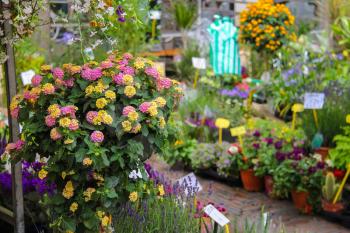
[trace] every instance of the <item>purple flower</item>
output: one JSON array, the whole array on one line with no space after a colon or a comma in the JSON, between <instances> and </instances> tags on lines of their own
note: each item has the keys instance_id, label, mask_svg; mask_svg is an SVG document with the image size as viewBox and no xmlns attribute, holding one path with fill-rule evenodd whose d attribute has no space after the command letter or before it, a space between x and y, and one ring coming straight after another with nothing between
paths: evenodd
<instances>
[{"instance_id":1,"label":"purple flower","mask_svg":"<svg viewBox=\"0 0 350 233\"><path fill-rule=\"evenodd\" d=\"M257 129L253 134L253 136L258 138L262 135L261 134Z\"/></svg>"},{"instance_id":2,"label":"purple flower","mask_svg":"<svg viewBox=\"0 0 350 233\"><path fill-rule=\"evenodd\" d=\"M260 147L260 144L258 143L254 143L253 146L257 151Z\"/></svg>"},{"instance_id":3,"label":"purple flower","mask_svg":"<svg viewBox=\"0 0 350 233\"><path fill-rule=\"evenodd\" d=\"M316 172L317 170L317 168L315 167L310 167L308 170L309 173L312 174Z\"/></svg>"},{"instance_id":4,"label":"purple flower","mask_svg":"<svg viewBox=\"0 0 350 233\"><path fill-rule=\"evenodd\" d=\"M277 141L275 144L275 148L279 150L280 149L283 147L283 141Z\"/></svg>"},{"instance_id":5,"label":"purple flower","mask_svg":"<svg viewBox=\"0 0 350 233\"><path fill-rule=\"evenodd\" d=\"M264 140L268 145L272 145L273 143L273 138L265 138Z\"/></svg>"},{"instance_id":6,"label":"purple flower","mask_svg":"<svg viewBox=\"0 0 350 233\"><path fill-rule=\"evenodd\" d=\"M318 169L324 169L325 167L325 163L323 162L318 162L316 166Z\"/></svg>"},{"instance_id":7,"label":"purple flower","mask_svg":"<svg viewBox=\"0 0 350 233\"><path fill-rule=\"evenodd\" d=\"M124 22L126 21L125 16L125 12L121 5L119 5L116 10L116 12L118 16L118 21L123 23Z\"/></svg>"},{"instance_id":8,"label":"purple flower","mask_svg":"<svg viewBox=\"0 0 350 233\"><path fill-rule=\"evenodd\" d=\"M276 159L280 162L285 160L286 158L286 154L282 152L278 151L277 151L275 155Z\"/></svg>"}]
</instances>

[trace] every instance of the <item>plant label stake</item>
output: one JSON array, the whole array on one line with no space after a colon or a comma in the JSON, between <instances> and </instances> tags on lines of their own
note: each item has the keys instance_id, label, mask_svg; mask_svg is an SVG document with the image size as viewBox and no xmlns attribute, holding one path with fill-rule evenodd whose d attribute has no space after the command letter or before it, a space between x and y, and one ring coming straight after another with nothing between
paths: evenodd
<instances>
[{"instance_id":1,"label":"plant label stake","mask_svg":"<svg viewBox=\"0 0 350 233\"><path fill-rule=\"evenodd\" d=\"M312 142L312 148L318 148L322 145L323 141L323 136L320 132L319 123L317 112L317 109L322 109L324 104L325 97L325 93L305 93L304 98L304 109L312 109L313 113L313 117L315 122L315 126L316 126L318 132L314 136Z\"/></svg>"},{"instance_id":2,"label":"plant label stake","mask_svg":"<svg viewBox=\"0 0 350 233\"><path fill-rule=\"evenodd\" d=\"M150 17L152 21L152 32L151 36L153 40L156 36L156 32L157 20L159 20L161 17L161 11L153 10L149 11Z\"/></svg>"},{"instance_id":3,"label":"plant label stake","mask_svg":"<svg viewBox=\"0 0 350 233\"><path fill-rule=\"evenodd\" d=\"M296 122L297 114L298 112L302 112L304 109L304 105L299 103L295 104L292 107L293 114L292 125L292 129L294 130L296 126Z\"/></svg>"},{"instance_id":4,"label":"plant label stake","mask_svg":"<svg viewBox=\"0 0 350 233\"><path fill-rule=\"evenodd\" d=\"M338 190L335 197L333 201L333 205L334 203L335 205L338 200L342 191L343 191L345 184L350 174L350 164L348 164L347 169L347 171Z\"/></svg>"},{"instance_id":5,"label":"plant label stake","mask_svg":"<svg viewBox=\"0 0 350 233\"><path fill-rule=\"evenodd\" d=\"M225 233L229 233L229 227L228 225L230 221L219 211L212 205L210 204L205 207L204 208L204 212L215 222L215 226L217 224L225 228ZM216 228L214 225L214 229L217 229L217 225ZM215 230L214 231L215 233Z\"/></svg>"},{"instance_id":6,"label":"plant label stake","mask_svg":"<svg viewBox=\"0 0 350 233\"><path fill-rule=\"evenodd\" d=\"M242 149L242 151L244 151L243 138L242 136L246 134L246 130L245 126L239 126L241 127L231 128L230 130L232 138L233 137L238 137L238 139Z\"/></svg>"},{"instance_id":7,"label":"plant label stake","mask_svg":"<svg viewBox=\"0 0 350 233\"><path fill-rule=\"evenodd\" d=\"M218 118L215 122L216 127L219 129L219 143L221 146L222 142L222 129L227 128L228 128L230 124L229 120L222 118Z\"/></svg>"},{"instance_id":8,"label":"plant label stake","mask_svg":"<svg viewBox=\"0 0 350 233\"><path fill-rule=\"evenodd\" d=\"M195 74L193 86L193 88L196 88L199 76L199 71L201 70L205 70L206 68L206 62L205 58L192 57L192 63L194 68L196 69Z\"/></svg>"},{"instance_id":9,"label":"plant label stake","mask_svg":"<svg viewBox=\"0 0 350 233\"><path fill-rule=\"evenodd\" d=\"M197 179L194 173L193 172L177 180L177 182L179 185L179 187L183 188L186 195L192 195L196 194L201 191L203 189L201 185Z\"/></svg>"},{"instance_id":10,"label":"plant label stake","mask_svg":"<svg viewBox=\"0 0 350 233\"><path fill-rule=\"evenodd\" d=\"M35 75L35 71L33 70L30 70L23 72L19 75L21 76L22 84L25 86L31 84L31 81L34 75Z\"/></svg>"}]
</instances>

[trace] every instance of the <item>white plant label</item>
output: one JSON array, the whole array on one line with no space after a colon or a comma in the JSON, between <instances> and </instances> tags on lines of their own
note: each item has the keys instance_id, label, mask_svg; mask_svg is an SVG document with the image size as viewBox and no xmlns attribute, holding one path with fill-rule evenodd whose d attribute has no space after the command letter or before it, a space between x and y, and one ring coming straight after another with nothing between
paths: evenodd
<instances>
[{"instance_id":1,"label":"white plant label","mask_svg":"<svg viewBox=\"0 0 350 233\"><path fill-rule=\"evenodd\" d=\"M192 57L192 63L194 68L199 69L206 69L206 62L205 58Z\"/></svg>"},{"instance_id":2,"label":"white plant label","mask_svg":"<svg viewBox=\"0 0 350 233\"><path fill-rule=\"evenodd\" d=\"M195 173L191 173L179 179L178 182L181 188L183 188L186 195L192 195L199 192L203 189L201 185L194 174Z\"/></svg>"},{"instance_id":3,"label":"white plant label","mask_svg":"<svg viewBox=\"0 0 350 233\"><path fill-rule=\"evenodd\" d=\"M35 75L35 71L33 70L29 70L21 73L21 78L23 85L27 85L31 84L31 81L34 75Z\"/></svg>"},{"instance_id":4,"label":"white plant label","mask_svg":"<svg viewBox=\"0 0 350 233\"><path fill-rule=\"evenodd\" d=\"M325 96L325 94L323 93L305 93L304 98L304 109L322 109L324 104Z\"/></svg>"},{"instance_id":5,"label":"white plant label","mask_svg":"<svg viewBox=\"0 0 350 233\"><path fill-rule=\"evenodd\" d=\"M210 204L205 207L204 208L204 212L212 219L218 224L222 227L223 227L229 223L230 222L220 211L216 209L213 205Z\"/></svg>"},{"instance_id":6,"label":"white plant label","mask_svg":"<svg viewBox=\"0 0 350 233\"><path fill-rule=\"evenodd\" d=\"M153 10L152 9L149 13L151 19L154 20L160 20L161 18L161 11Z\"/></svg>"}]
</instances>

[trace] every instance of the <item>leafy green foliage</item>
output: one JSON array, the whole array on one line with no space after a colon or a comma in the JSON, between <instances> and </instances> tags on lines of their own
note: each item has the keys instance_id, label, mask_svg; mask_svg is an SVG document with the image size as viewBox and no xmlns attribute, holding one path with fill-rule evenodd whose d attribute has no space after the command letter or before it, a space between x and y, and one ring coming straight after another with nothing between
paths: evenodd
<instances>
[{"instance_id":1,"label":"leafy green foliage","mask_svg":"<svg viewBox=\"0 0 350 233\"><path fill-rule=\"evenodd\" d=\"M349 163L350 165L350 126L347 126L343 127L344 132L343 135L336 135L334 138L334 142L336 143L336 147L334 149L330 150L330 159L332 160L334 167L341 169L346 169L348 165Z\"/></svg>"}]
</instances>

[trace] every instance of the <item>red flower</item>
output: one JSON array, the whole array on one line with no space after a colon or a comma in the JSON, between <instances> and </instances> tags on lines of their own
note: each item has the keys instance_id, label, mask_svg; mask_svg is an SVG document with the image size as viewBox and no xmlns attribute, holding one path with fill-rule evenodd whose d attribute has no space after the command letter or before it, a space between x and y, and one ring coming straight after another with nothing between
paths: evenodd
<instances>
[{"instance_id":1,"label":"red flower","mask_svg":"<svg viewBox=\"0 0 350 233\"><path fill-rule=\"evenodd\" d=\"M340 169L334 169L333 172L334 176L338 179L341 180L345 175L345 171Z\"/></svg>"}]
</instances>

